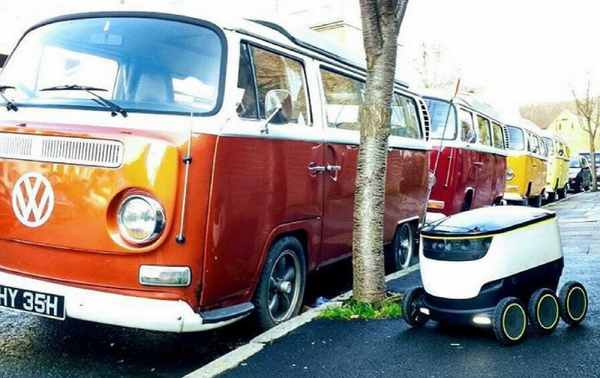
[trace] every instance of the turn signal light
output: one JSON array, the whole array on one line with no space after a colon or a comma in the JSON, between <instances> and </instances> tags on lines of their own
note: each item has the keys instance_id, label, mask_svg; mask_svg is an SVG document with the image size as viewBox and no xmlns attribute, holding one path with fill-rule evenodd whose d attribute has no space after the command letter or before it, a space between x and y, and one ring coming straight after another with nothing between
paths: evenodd
<instances>
[{"instance_id":1,"label":"turn signal light","mask_svg":"<svg viewBox=\"0 0 600 378\"><path fill-rule=\"evenodd\" d=\"M428 203L427 207L430 209L435 209L440 210L444 209L445 205L445 202L443 201L429 200Z\"/></svg>"},{"instance_id":2,"label":"turn signal light","mask_svg":"<svg viewBox=\"0 0 600 378\"><path fill-rule=\"evenodd\" d=\"M165 266L141 265L139 272L139 283L146 286L158 286L181 287L189 286L191 282L191 271L189 267L173 267Z\"/></svg>"}]
</instances>

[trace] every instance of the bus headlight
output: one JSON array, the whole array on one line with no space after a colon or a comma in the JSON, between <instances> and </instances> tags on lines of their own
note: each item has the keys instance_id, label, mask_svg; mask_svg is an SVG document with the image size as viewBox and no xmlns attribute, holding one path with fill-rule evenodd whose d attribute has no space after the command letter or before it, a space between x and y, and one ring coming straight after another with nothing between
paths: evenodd
<instances>
[{"instance_id":1,"label":"bus headlight","mask_svg":"<svg viewBox=\"0 0 600 378\"><path fill-rule=\"evenodd\" d=\"M118 222L120 233L127 241L137 244L142 244L150 242L158 238L164 229L165 225L165 216L163 207L155 200L149 197L141 195L132 195L123 201L118 212Z\"/></svg>"},{"instance_id":2,"label":"bus headlight","mask_svg":"<svg viewBox=\"0 0 600 378\"><path fill-rule=\"evenodd\" d=\"M506 177L507 181L511 181L514 177L514 172L511 168L507 169L506 173Z\"/></svg>"}]
</instances>

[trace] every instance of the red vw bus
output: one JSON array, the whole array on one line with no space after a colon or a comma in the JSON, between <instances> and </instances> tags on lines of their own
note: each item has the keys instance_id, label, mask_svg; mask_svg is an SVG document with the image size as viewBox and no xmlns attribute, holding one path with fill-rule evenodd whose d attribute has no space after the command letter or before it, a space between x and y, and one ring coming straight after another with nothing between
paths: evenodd
<instances>
[{"instance_id":1,"label":"red vw bus","mask_svg":"<svg viewBox=\"0 0 600 378\"><path fill-rule=\"evenodd\" d=\"M355 174L359 147L358 112L365 81L363 62L306 32L295 32L272 23L255 21L217 21L189 14L124 12L69 15L38 24L24 35L0 75L0 89L6 106L0 113L0 306L58 319L71 318L158 331L191 332L222 326L252 314L265 329L299 314L307 273L351 255ZM426 142L425 106L420 97L398 81L394 89L389 147L384 234L393 265L406 268L415 244L414 235L426 203L430 146Z\"/></svg>"},{"instance_id":2,"label":"red vw bus","mask_svg":"<svg viewBox=\"0 0 600 378\"><path fill-rule=\"evenodd\" d=\"M506 129L500 121L497 112L486 104L466 95L459 95L452 102L450 97L438 94L432 94L424 97L427 104L431 121L430 141L433 148L430 163L430 169L435 171L435 183L428 204L428 212L449 215L471 209L500 203L503 197L506 179ZM432 214L430 220L437 216Z\"/></svg>"}]
</instances>

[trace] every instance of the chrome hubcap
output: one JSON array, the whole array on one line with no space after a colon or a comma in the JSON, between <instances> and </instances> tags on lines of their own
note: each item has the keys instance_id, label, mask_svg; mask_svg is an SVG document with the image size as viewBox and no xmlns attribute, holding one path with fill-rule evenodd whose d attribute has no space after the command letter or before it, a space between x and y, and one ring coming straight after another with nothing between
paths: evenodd
<instances>
[{"instance_id":1,"label":"chrome hubcap","mask_svg":"<svg viewBox=\"0 0 600 378\"><path fill-rule=\"evenodd\" d=\"M409 267L411 257L412 255L413 241L412 233L409 225L404 224L399 231L400 239L398 254L399 259L402 269Z\"/></svg>"},{"instance_id":2,"label":"chrome hubcap","mask_svg":"<svg viewBox=\"0 0 600 378\"><path fill-rule=\"evenodd\" d=\"M287 250L281 254L275 263L270 275L269 286L269 300L268 304L270 317L275 323L279 323L290 318L299 300L300 274L300 263L296 255L293 251Z\"/></svg>"}]
</instances>

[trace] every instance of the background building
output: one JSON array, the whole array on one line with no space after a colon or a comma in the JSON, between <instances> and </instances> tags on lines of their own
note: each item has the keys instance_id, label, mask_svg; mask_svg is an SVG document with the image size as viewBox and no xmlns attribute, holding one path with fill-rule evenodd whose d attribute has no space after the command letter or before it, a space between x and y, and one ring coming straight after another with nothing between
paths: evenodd
<instances>
[{"instance_id":1,"label":"background building","mask_svg":"<svg viewBox=\"0 0 600 378\"><path fill-rule=\"evenodd\" d=\"M581 152L589 152L590 148L589 135L582 127L582 124L586 121L568 109L564 109L550 125L548 129L556 132L566 139L572 156L577 155ZM596 151L600 151L600 143L597 137L595 143Z\"/></svg>"}]
</instances>

